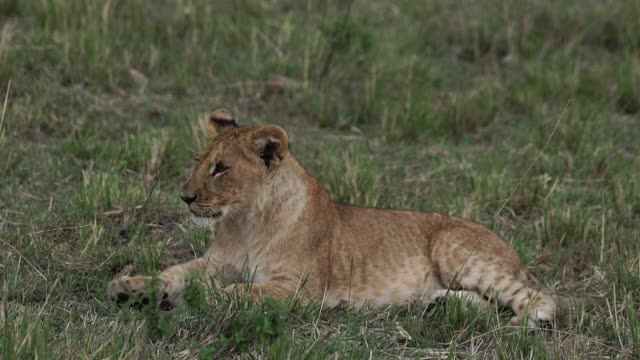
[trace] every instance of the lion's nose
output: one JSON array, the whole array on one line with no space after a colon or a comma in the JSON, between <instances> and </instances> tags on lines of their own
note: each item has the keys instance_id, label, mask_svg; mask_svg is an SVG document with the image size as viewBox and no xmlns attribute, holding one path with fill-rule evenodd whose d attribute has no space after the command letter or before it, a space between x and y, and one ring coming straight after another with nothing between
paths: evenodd
<instances>
[{"instance_id":1,"label":"lion's nose","mask_svg":"<svg viewBox=\"0 0 640 360\"><path fill-rule=\"evenodd\" d=\"M192 203L196 198L196 195L194 194L185 193L181 193L180 196L183 201L188 205Z\"/></svg>"}]
</instances>

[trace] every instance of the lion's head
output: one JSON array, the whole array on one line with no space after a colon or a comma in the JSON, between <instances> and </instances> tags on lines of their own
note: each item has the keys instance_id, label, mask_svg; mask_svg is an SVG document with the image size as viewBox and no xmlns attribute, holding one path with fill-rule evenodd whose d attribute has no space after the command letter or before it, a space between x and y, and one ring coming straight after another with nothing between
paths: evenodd
<instances>
[{"instance_id":1,"label":"lion's head","mask_svg":"<svg viewBox=\"0 0 640 360\"><path fill-rule=\"evenodd\" d=\"M179 197L189 206L195 225L206 226L239 212L246 210L253 206L252 201L263 189L269 178L279 167L288 153L288 134L281 128L274 125L268 125L261 127L239 127L228 110L220 108L211 114L206 125L208 135L212 141L197 155L197 164L182 189Z\"/></svg>"}]
</instances>

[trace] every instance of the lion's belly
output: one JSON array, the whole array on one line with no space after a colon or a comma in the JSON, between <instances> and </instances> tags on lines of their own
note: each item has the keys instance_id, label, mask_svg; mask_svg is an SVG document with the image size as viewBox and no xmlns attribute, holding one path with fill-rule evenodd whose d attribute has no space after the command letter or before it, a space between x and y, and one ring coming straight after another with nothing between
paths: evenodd
<instances>
[{"instance_id":1,"label":"lion's belly","mask_svg":"<svg viewBox=\"0 0 640 360\"><path fill-rule=\"evenodd\" d=\"M405 305L411 303L425 301L434 290L442 288L429 261L425 257L415 256L395 264L387 264L380 266L366 266L360 269L353 268L352 277L337 276L332 284L325 301L328 306L335 306L341 304L352 304L356 306L368 306L377 307L387 305Z\"/></svg>"}]
</instances>

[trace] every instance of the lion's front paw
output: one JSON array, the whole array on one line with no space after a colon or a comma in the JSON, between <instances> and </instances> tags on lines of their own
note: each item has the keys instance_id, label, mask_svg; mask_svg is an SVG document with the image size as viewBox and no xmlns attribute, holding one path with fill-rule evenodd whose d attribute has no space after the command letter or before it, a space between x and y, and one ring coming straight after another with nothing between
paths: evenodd
<instances>
[{"instance_id":1,"label":"lion's front paw","mask_svg":"<svg viewBox=\"0 0 640 360\"><path fill-rule=\"evenodd\" d=\"M168 286L162 281L158 281L156 287L158 290L154 297L152 293L154 284L153 278L146 276L138 276L132 277L128 276L124 276L113 280L108 284L107 291L108 297L119 305L130 303L132 307L138 308L147 305L151 302L150 298L155 297L157 304L161 309L166 310L173 308L174 304L168 292Z\"/></svg>"},{"instance_id":2,"label":"lion's front paw","mask_svg":"<svg viewBox=\"0 0 640 360\"><path fill-rule=\"evenodd\" d=\"M113 280L108 284L107 291L109 298L119 304L127 303L131 297L136 296L141 297L140 301L146 300L146 304L148 304L149 300L145 295L145 290L150 279L146 277L140 276L132 277L128 276L124 276Z\"/></svg>"}]
</instances>

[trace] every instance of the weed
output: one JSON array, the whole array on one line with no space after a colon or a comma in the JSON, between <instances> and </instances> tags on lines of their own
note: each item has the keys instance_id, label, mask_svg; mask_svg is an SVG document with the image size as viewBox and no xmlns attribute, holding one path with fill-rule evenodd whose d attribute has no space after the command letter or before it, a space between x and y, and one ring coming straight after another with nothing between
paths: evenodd
<instances>
[{"instance_id":1,"label":"weed","mask_svg":"<svg viewBox=\"0 0 640 360\"><path fill-rule=\"evenodd\" d=\"M225 330L221 335L218 343L216 347L206 348L201 356L205 358L212 356L218 355L226 351L235 350L247 351L251 345L268 345L283 335L287 328L286 319L287 312L285 304L268 296L257 304L252 304L245 300L241 300L234 310L234 317L227 325Z\"/></svg>"}]
</instances>

